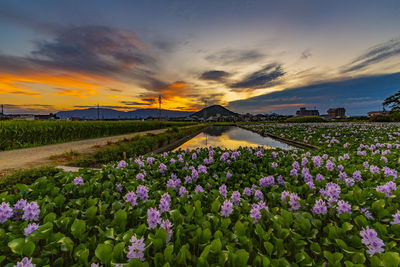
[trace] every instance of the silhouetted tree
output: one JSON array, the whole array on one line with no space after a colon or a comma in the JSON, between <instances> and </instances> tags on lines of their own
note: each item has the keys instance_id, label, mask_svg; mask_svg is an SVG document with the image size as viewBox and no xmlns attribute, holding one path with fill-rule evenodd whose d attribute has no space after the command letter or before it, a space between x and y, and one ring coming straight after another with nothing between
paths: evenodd
<instances>
[{"instance_id":1,"label":"silhouetted tree","mask_svg":"<svg viewBox=\"0 0 400 267\"><path fill-rule=\"evenodd\" d=\"M395 111L399 111L400 109L400 91L398 91L398 92L391 96L386 98L383 103L384 108L386 106L390 108L391 110Z\"/></svg>"}]
</instances>

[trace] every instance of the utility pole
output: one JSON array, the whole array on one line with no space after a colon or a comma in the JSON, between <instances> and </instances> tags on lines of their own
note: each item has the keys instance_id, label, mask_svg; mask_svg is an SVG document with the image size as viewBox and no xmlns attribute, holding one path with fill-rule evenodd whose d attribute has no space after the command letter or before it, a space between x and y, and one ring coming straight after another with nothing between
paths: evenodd
<instances>
[{"instance_id":1,"label":"utility pole","mask_svg":"<svg viewBox=\"0 0 400 267\"><path fill-rule=\"evenodd\" d=\"M158 96L159 110L159 121L161 121L161 111L162 97L161 95Z\"/></svg>"}]
</instances>

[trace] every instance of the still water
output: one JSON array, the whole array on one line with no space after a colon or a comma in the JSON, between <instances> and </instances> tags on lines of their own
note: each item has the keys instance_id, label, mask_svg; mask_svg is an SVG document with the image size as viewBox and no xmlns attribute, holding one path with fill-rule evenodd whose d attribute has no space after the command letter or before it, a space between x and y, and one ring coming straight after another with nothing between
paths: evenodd
<instances>
[{"instance_id":1,"label":"still water","mask_svg":"<svg viewBox=\"0 0 400 267\"><path fill-rule=\"evenodd\" d=\"M234 126L211 126L204 131L183 144L174 150L175 151L179 149L195 149L201 147L210 147L208 146L217 147L217 146L222 147L229 149L236 149L240 147L240 146L245 147L245 146L252 147L264 146L266 148L272 148L293 149L293 147L284 143L275 140L269 137L264 137L256 133Z\"/></svg>"}]
</instances>

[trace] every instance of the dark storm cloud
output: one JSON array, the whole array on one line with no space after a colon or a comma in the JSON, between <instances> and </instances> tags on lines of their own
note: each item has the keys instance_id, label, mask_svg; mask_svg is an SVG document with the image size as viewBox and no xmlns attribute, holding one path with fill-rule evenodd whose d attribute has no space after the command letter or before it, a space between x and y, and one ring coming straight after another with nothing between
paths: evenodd
<instances>
[{"instance_id":1,"label":"dark storm cloud","mask_svg":"<svg viewBox=\"0 0 400 267\"><path fill-rule=\"evenodd\" d=\"M345 73L364 69L373 64L383 61L392 57L400 55L400 38L396 38L384 43L372 47L366 52L351 62L350 64L346 65L342 71L342 73Z\"/></svg>"},{"instance_id":2,"label":"dark storm cloud","mask_svg":"<svg viewBox=\"0 0 400 267\"><path fill-rule=\"evenodd\" d=\"M228 72L217 70L213 70L211 71L207 71L203 73L202 74L199 78L205 80L219 81L223 81L230 75Z\"/></svg>"},{"instance_id":3,"label":"dark storm cloud","mask_svg":"<svg viewBox=\"0 0 400 267\"><path fill-rule=\"evenodd\" d=\"M211 62L216 64L227 65L245 63L251 63L259 61L265 58L264 54L256 50L240 50L226 49L206 56L205 59Z\"/></svg>"},{"instance_id":4,"label":"dark storm cloud","mask_svg":"<svg viewBox=\"0 0 400 267\"><path fill-rule=\"evenodd\" d=\"M310 108L316 106L319 110L321 114L325 114L328 108L344 107L349 115L365 115L368 111L381 109L383 99L387 96L391 95L397 91L400 86L400 72L392 74L369 76L338 81L320 83L301 87L294 88L262 95L243 100L230 102L228 107L237 112L277 112L283 114L293 115L298 108L302 106Z\"/></svg>"},{"instance_id":5,"label":"dark storm cloud","mask_svg":"<svg viewBox=\"0 0 400 267\"><path fill-rule=\"evenodd\" d=\"M36 42L36 49L32 53L31 61L44 65L57 68L92 72L97 74L114 73L118 73L128 71L133 65L149 65L154 64L154 59L141 51L142 43L136 37L134 33L104 26L82 26L80 27L72 27L60 30L52 41L44 40Z\"/></svg>"},{"instance_id":6,"label":"dark storm cloud","mask_svg":"<svg viewBox=\"0 0 400 267\"><path fill-rule=\"evenodd\" d=\"M228 86L233 89L258 89L265 88L269 87L278 83L280 77L284 76L286 74L283 70L281 65L277 63L273 63L264 67L260 70L252 73L248 75L242 80L232 84Z\"/></svg>"}]
</instances>

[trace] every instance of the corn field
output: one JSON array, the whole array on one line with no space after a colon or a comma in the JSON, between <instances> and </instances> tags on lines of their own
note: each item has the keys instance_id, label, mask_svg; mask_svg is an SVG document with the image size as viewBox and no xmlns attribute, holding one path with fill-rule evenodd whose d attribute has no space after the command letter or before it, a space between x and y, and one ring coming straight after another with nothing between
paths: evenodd
<instances>
[{"instance_id":1,"label":"corn field","mask_svg":"<svg viewBox=\"0 0 400 267\"><path fill-rule=\"evenodd\" d=\"M168 127L189 125L194 123L180 122L168 122L146 121L0 121L0 151L50 144L58 143L77 140L93 138L110 136L143 131L159 129Z\"/></svg>"}]
</instances>

